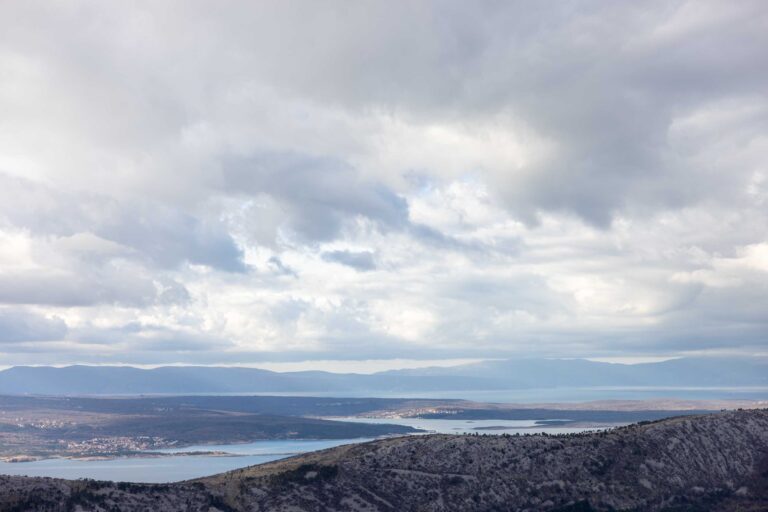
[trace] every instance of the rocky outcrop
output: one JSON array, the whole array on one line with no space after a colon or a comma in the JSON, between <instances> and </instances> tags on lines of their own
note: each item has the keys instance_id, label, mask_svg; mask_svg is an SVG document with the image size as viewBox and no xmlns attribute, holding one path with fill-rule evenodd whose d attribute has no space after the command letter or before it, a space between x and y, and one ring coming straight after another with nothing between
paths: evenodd
<instances>
[{"instance_id":1,"label":"rocky outcrop","mask_svg":"<svg viewBox=\"0 0 768 512\"><path fill-rule=\"evenodd\" d=\"M625 427L606 432L561 436L476 436L440 435L403 437L331 449L190 482L160 486L6 477L0 483L2 505L20 510L102 510L144 510L162 502L158 510L329 511L373 511L654 510L767 510L768 498L768 410L754 410L675 418Z\"/></svg>"}]
</instances>

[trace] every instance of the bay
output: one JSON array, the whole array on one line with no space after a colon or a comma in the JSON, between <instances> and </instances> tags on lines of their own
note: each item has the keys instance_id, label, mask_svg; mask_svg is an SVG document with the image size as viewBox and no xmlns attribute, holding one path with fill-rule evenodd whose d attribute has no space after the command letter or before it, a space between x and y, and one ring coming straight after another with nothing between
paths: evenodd
<instances>
[{"instance_id":1,"label":"bay","mask_svg":"<svg viewBox=\"0 0 768 512\"><path fill-rule=\"evenodd\" d=\"M236 444L198 445L157 451L167 455L162 457L118 458L108 460L50 459L19 463L0 462L0 474L53 477L71 479L83 478L150 483L165 483L198 478L305 453L346 444L370 441L370 438L334 440L267 440ZM433 433L523 434L545 432L552 434L582 432L587 428L538 426L534 420L455 420L408 418L345 418L336 419L367 423L386 423L412 426ZM207 451L226 452L230 456L196 455L180 455L181 452Z\"/></svg>"},{"instance_id":2,"label":"bay","mask_svg":"<svg viewBox=\"0 0 768 512\"><path fill-rule=\"evenodd\" d=\"M50 459L18 463L0 462L0 474L53 477L70 479L87 478L105 480L151 483L166 483L203 477L249 466L264 463L302 453L352 443L365 441L370 439L344 439L342 440L271 440L229 445L202 445L162 451L172 455L163 457L118 458L106 460L64 459ZM224 451L233 455L229 456L194 455L173 455L174 453L192 451Z\"/></svg>"}]
</instances>

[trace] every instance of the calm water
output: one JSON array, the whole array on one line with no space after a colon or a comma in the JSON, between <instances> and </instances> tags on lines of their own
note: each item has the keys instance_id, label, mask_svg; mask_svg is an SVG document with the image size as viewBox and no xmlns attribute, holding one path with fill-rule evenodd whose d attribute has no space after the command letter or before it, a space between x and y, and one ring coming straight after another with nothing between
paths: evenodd
<instances>
[{"instance_id":1,"label":"calm water","mask_svg":"<svg viewBox=\"0 0 768 512\"><path fill-rule=\"evenodd\" d=\"M21 463L0 462L0 474L55 477L72 479L79 478L89 478L107 480L159 483L177 481L206 476L279 459L309 451L319 450L345 444L366 441L370 439L346 439L342 440L285 440L261 441L245 444L196 446L173 450L162 450L169 453L181 451L225 451L236 456L176 456L157 458L121 458L95 461L83 460L52 459Z\"/></svg>"},{"instance_id":2,"label":"calm water","mask_svg":"<svg viewBox=\"0 0 768 512\"><path fill-rule=\"evenodd\" d=\"M424 430L430 433L443 433L464 434L469 433L492 434L539 433L558 434L582 432L586 430L599 430L576 427L548 427L538 426L534 420L459 420L407 418L396 419L366 418L344 417L335 419L345 421L365 423L381 423L405 425ZM565 418L550 418L554 419L567 419Z\"/></svg>"},{"instance_id":3,"label":"calm water","mask_svg":"<svg viewBox=\"0 0 768 512\"><path fill-rule=\"evenodd\" d=\"M72 479L79 478L90 478L104 480L163 483L202 477L252 465L259 464L310 451L319 450L345 444L364 442L371 439L345 439L341 440L275 440L229 445L202 445L160 451L171 454L186 451L217 451L226 452L235 456L173 456L158 458L122 458L98 461L53 459L22 463L12 463L0 462L0 474L55 477ZM535 427L535 421L523 420L464 420L343 418L343 420L370 423L389 423L413 426L430 432L451 433L482 433L489 434L546 432L551 433L563 433L584 431L579 428L565 428ZM478 430L478 427L503 427L503 429Z\"/></svg>"},{"instance_id":4,"label":"calm water","mask_svg":"<svg viewBox=\"0 0 768 512\"><path fill-rule=\"evenodd\" d=\"M584 387L487 390L458 390L407 392L403 391L381 392L361 391L363 392L345 391L320 392L312 391L290 392L278 392L218 393L211 395L252 396L313 396L317 397L388 398L463 399L484 402L509 403L558 403L603 400L646 400L650 399L713 400L737 399L752 400L768 400L768 387L762 386L738 387L682 387L634 386L632 387ZM198 395L209 395L204 393Z\"/></svg>"}]
</instances>

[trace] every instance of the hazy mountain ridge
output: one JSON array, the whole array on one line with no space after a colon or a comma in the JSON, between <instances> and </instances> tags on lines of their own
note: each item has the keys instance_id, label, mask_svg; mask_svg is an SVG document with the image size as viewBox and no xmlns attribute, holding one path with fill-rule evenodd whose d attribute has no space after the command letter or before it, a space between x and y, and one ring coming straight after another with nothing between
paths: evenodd
<instances>
[{"instance_id":1,"label":"hazy mountain ridge","mask_svg":"<svg viewBox=\"0 0 768 512\"><path fill-rule=\"evenodd\" d=\"M127 394L160 393L174 394L193 393L302 392L319 390L336 391L355 389L396 391L411 390L440 390L445 384L445 379L426 376L399 376L395 377L379 374L338 374L327 372L275 372L253 368L233 367L161 367L148 370L130 367L71 366L63 368L45 367L13 367L0 372L0 394ZM455 384L468 389L484 389L495 384L490 381L470 377L454 380Z\"/></svg>"},{"instance_id":2,"label":"hazy mountain ridge","mask_svg":"<svg viewBox=\"0 0 768 512\"><path fill-rule=\"evenodd\" d=\"M322 372L278 372L244 367L161 367L148 370L130 367L71 366L62 368L48 367L13 367L0 372L0 394L64 394L221 393L329 391L402 392L541 388L567 386L574 387L605 386L768 386L768 362L764 359L718 358L685 358L656 363L625 365L579 360L530 359L493 361L443 368L427 368L381 372L369 375Z\"/></svg>"},{"instance_id":3,"label":"hazy mountain ridge","mask_svg":"<svg viewBox=\"0 0 768 512\"><path fill-rule=\"evenodd\" d=\"M392 375L411 376L419 375L476 377L503 382L518 388L571 385L592 386L678 386L687 385L710 386L768 386L768 360L761 358L732 358L690 357L650 363L626 364L599 362L580 359L541 359L491 360L452 367L436 367L421 369L396 370L384 373Z\"/></svg>"},{"instance_id":4,"label":"hazy mountain ridge","mask_svg":"<svg viewBox=\"0 0 768 512\"><path fill-rule=\"evenodd\" d=\"M588 510L764 510L768 500L768 410L752 410L672 419L621 428L603 433L562 436L471 436L437 435L396 438L326 450L190 482L167 485L141 485L0 476L0 507L4 510L142 510L146 509L232 511L441 511Z\"/></svg>"}]
</instances>

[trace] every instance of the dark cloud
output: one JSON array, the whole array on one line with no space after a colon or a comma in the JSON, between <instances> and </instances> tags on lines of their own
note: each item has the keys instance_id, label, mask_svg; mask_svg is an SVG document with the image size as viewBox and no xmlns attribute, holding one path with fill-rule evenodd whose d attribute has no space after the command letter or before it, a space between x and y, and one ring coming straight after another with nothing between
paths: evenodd
<instances>
[{"instance_id":1,"label":"dark cloud","mask_svg":"<svg viewBox=\"0 0 768 512\"><path fill-rule=\"evenodd\" d=\"M92 233L104 239L121 245L134 252L120 256L144 259L149 263L163 267L175 267L184 262L203 265L231 272L244 272L246 268L242 261L242 252L223 225L215 220L202 220L177 208L154 202L129 198L120 200L84 191L58 191L51 187L0 173L0 218L12 226L22 226L39 235L71 236L83 233Z\"/></svg>"},{"instance_id":2,"label":"dark cloud","mask_svg":"<svg viewBox=\"0 0 768 512\"><path fill-rule=\"evenodd\" d=\"M50 318L20 308L0 308L0 343L16 343L50 341L58 341L64 339L68 331L66 323L61 319L56 317Z\"/></svg>"},{"instance_id":3,"label":"dark cloud","mask_svg":"<svg viewBox=\"0 0 768 512\"><path fill-rule=\"evenodd\" d=\"M140 307L149 305L157 299L158 290L152 281L143 276L125 272L114 268L109 272L87 272L80 275L68 272L46 271L22 271L0 274L0 303L11 304L33 304L57 306L88 306L100 304L116 304ZM165 295L164 299L179 299Z\"/></svg>"},{"instance_id":4,"label":"dark cloud","mask_svg":"<svg viewBox=\"0 0 768 512\"><path fill-rule=\"evenodd\" d=\"M219 337L198 332L154 324L147 324L139 322L131 322L126 324L108 328L92 326L86 326L71 330L69 338L85 345L96 346L102 346L101 353L117 350L122 353L127 352L150 354L157 352L164 353L181 353L228 349L233 347L232 343ZM151 360L153 356L144 356Z\"/></svg>"},{"instance_id":5,"label":"dark cloud","mask_svg":"<svg viewBox=\"0 0 768 512\"><path fill-rule=\"evenodd\" d=\"M492 179L511 211L532 221L539 211L568 211L605 228L626 207L675 208L713 198L734 199L748 178L741 172L723 179L723 169L708 169L686 159L668 138L674 120L728 100L763 97L768 85L768 70L760 65L768 40L764 26L768 15L761 1L726 5L713 2L702 9L688 2L655 2L644 6L585 1L564 5L505 2L420 4L395 11L375 6L338 10L331 19L319 11L305 19L297 10L272 3L242 14L262 28L243 33L241 24L235 22L231 42L240 37L257 48L281 48L265 57L257 50L244 58L254 59L254 75L296 95L347 107L356 112L371 108L402 112L414 119L475 121L506 112L529 132L552 143L551 154L520 169L497 169ZM743 141L762 133L764 120L744 125ZM226 13L217 14L214 23L231 23ZM286 39L284 26L294 27ZM298 59L282 59L283 55L297 55Z\"/></svg>"},{"instance_id":6,"label":"dark cloud","mask_svg":"<svg viewBox=\"0 0 768 512\"><path fill-rule=\"evenodd\" d=\"M295 271L288 266L283 263L279 257L275 256L271 256L268 261L269 267L274 270L277 274L290 276L294 277L298 277Z\"/></svg>"},{"instance_id":7,"label":"dark cloud","mask_svg":"<svg viewBox=\"0 0 768 512\"><path fill-rule=\"evenodd\" d=\"M376 264L374 254L369 251L352 251L339 250L335 251L330 251L322 253L322 258L326 261L333 262L348 266L360 271L369 271L376 268Z\"/></svg>"},{"instance_id":8,"label":"dark cloud","mask_svg":"<svg viewBox=\"0 0 768 512\"><path fill-rule=\"evenodd\" d=\"M113 199L84 191L77 193L66 190L58 190L53 186L7 174L5 169L0 169L0 222L7 227L19 226L38 234L64 236L71 236L84 231L88 231L99 224L102 219L111 217L118 208L117 202Z\"/></svg>"},{"instance_id":9,"label":"dark cloud","mask_svg":"<svg viewBox=\"0 0 768 512\"><path fill-rule=\"evenodd\" d=\"M267 194L279 201L283 208L285 225L309 241L328 240L336 238L345 222L361 216L371 220L386 229L398 229L408 225L408 206L406 201L384 185L366 178L351 166L337 159L315 157L293 153L269 153L242 159L227 159L223 171L223 185L228 194Z\"/></svg>"},{"instance_id":10,"label":"dark cloud","mask_svg":"<svg viewBox=\"0 0 768 512\"><path fill-rule=\"evenodd\" d=\"M158 205L136 204L128 206L120 212L119 217L99 227L97 233L105 238L135 249L155 263L164 267L174 267L185 261L190 263L203 265L230 272L244 272L246 268L242 261L242 251L222 225L213 221L203 221L183 212Z\"/></svg>"}]
</instances>

